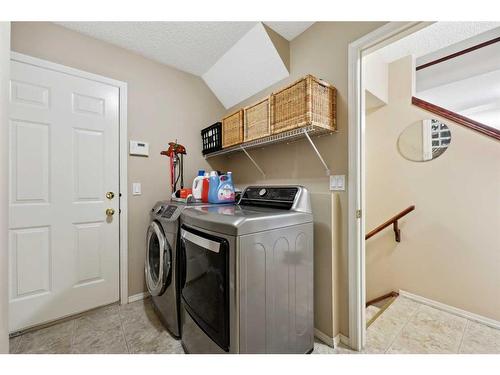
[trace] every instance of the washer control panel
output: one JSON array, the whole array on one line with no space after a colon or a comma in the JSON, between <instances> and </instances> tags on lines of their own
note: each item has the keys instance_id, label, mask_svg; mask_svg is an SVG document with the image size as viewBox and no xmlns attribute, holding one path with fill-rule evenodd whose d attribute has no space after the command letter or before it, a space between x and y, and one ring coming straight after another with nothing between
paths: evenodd
<instances>
[{"instance_id":1,"label":"washer control panel","mask_svg":"<svg viewBox=\"0 0 500 375\"><path fill-rule=\"evenodd\" d=\"M164 207L163 212L162 210L161 216L164 218L169 219L173 216L177 209L177 206L171 205L167 205L169 206Z\"/></svg>"},{"instance_id":2,"label":"washer control panel","mask_svg":"<svg viewBox=\"0 0 500 375\"><path fill-rule=\"evenodd\" d=\"M160 204L158 203L151 211L154 216L163 218L164 219L170 219L174 217L179 207L175 205L164 204Z\"/></svg>"}]
</instances>

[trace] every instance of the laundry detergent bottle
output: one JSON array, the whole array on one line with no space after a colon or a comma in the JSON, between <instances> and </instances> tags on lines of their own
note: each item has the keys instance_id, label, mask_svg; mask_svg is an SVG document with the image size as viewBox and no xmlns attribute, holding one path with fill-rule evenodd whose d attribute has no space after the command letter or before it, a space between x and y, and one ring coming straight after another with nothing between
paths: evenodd
<instances>
[{"instance_id":1,"label":"laundry detergent bottle","mask_svg":"<svg viewBox=\"0 0 500 375\"><path fill-rule=\"evenodd\" d=\"M192 190L193 197L197 200L201 200L202 198L203 181L205 172L204 170L199 170L198 175L193 181Z\"/></svg>"},{"instance_id":2,"label":"laundry detergent bottle","mask_svg":"<svg viewBox=\"0 0 500 375\"><path fill-rule=\"evenodd\" d=\"M235 194L234 187L232 179L232 174L233 173L229 172L225 175L219 175L215 172L211 172L210 179L209 202L212 203L234 203L235 199Z\"/></svg>"},{"instance_id":3,"label":"laundry detergent bottle","mask_svg":"<svg viewBox=\"0 0 500 375\"><path fill-rule=\"evenodd\" d=\"M210 172L209 181L209 186L208 199L209 203L219 203L217 200L217 192L219 184L219 177L216 171L212 171Z\"/></svg>"},{"instance_id":4,"label":"laundry detergent bottle","mask_svg":"<svg viewBox=\"0 0 500 375\"><path fill-rule=\"evenodd\" d=\"M218 199L220 203L235 203L235 191L233 182L232 177L232 172L227 172L227 174L220 177L220 181L218 190L217 195L218 193Z\"/></svg>"},{"instance_id":5,"label":"laundry detergent bottle","mask_svg":"<svg viewBox=\"0 0 500 375\"><path fill-rule=\"evenodd\" d=\"M201 199L203 203L208 203L209 201L208 197L209 195L209 181L210 177L208 172L205 172L204 175L202 182L202 190Z\"/></svg>"}]
</instances>

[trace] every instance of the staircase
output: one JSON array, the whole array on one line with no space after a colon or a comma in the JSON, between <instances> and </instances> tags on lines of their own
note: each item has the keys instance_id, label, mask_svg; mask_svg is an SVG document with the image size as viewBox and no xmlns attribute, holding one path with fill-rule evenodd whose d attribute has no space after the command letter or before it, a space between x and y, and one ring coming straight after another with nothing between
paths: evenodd
<instances>
[{"instance_id":1,"label":"staircase","mask_svg":"<svg viewBox=\"0 0 500 375\"><path fill-rule=\"evenodd\" d=\"M387 294L367 302L366 305L365 315L366 317L366 328L368 328L396 299L400 294L396 292L391 292Z\"/></svg>"}]
</instances>

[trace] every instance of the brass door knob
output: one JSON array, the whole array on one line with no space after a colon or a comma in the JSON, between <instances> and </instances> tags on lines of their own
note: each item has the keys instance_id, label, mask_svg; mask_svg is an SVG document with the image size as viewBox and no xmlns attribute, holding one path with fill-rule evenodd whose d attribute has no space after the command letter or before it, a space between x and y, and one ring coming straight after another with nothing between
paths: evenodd
<instances>
[{"instance_id":1,"label":"brass door knob","mask_svg":"<svg viewBox=\"0 0 500 375\"><path fill-rule=\"evenodd\" d=\"M110 200L114 198L115 195L114 192L109 191L109 192L106 193L106 198Z\"/></svg>"},{"instance_id":2,"label":"brass door knob","mask_svg":"<svg viewBox=\"0 0 500 375\"><path fill-rule=\"evenodd\" d=\"M115 210L111 208L107 208L109 209L106 209L106 214L107 216L111 216L114 215L115 211Z\"/></svg>"}]
</instances>

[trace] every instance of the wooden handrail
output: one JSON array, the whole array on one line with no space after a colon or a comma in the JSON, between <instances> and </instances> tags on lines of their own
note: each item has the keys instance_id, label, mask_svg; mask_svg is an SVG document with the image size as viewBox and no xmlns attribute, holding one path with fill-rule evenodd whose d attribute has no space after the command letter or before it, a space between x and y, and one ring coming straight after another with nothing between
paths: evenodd
<instances>
[{"instance_id":1,"label":"wooden handrail","mask_svg":"<svg viewBox=\"0 0 500 375\"><path fill-rule=\"evenodd\" d=\"M407 208L391 218L371 231L365 235L365 240L370 238L384 229L392 224L395 234L395 240L400 243L401 237L400 230L398 226L398 220L400 219L415 209L414 205Z\"/></svg>"},{"instance_id":2,"label":"wooden handrail","mask_svg":"<svg viewBox=\"0 0 500 375\"><path fill-rule=\"evenodd\" d=\"M394 297L394 298L399 296L399 293L394 291L390 292L379 297L373 299L369 301L367 301L365 306L367 307L374 304L389 298Z\"/></svg>"},{"instance_id":3,"label":"wooden handrail","mask_svg":"<svg viewBox=\"0 0 500 375\"><path fill-rule=\"evenodd\" d=\"M476 50L493 44L499 42L500 42L500 37L495 38L470 47L463 50L458 51L449 55L445 56L429 62L418 66L416 68L417 71L439 63L446 61Z\"/></svg>"},{"instance_id":4,"label":"wooden handrail","mask_svg":"<svg viewBox=\"0 0 500 375\"><path fill-rule=\"evenodd\" d=\"M412 97L412 104L423 109L427 111L455 122L456 123L483 134L493 138L500 141L500 130L487 125L481 123L462 115L418 98L416 97Z\"/></svg>"}]
</instances>

